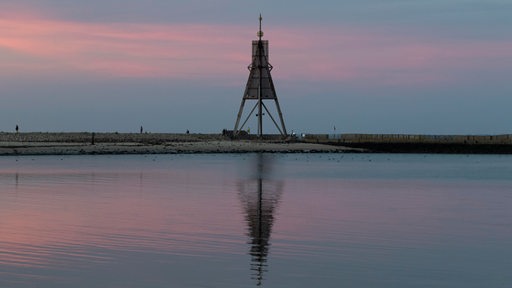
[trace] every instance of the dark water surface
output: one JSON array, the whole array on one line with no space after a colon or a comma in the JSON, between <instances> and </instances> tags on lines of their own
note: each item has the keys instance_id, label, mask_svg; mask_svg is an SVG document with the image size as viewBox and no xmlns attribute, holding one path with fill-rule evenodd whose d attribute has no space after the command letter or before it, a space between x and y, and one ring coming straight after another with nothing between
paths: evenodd
<instances>
[{"instance_id":1,"label":"dark water surface","mask_svg":"<svg viewBox=\"0 0 512 288\"><path fill-rule=\"evenodd\" d=\"M486 155L430 155L338 154L236 155L205 155L1 157L0 162L0 287L256 287L388 287L512 287L512 156Z\"/></svg>"}]
</instances>

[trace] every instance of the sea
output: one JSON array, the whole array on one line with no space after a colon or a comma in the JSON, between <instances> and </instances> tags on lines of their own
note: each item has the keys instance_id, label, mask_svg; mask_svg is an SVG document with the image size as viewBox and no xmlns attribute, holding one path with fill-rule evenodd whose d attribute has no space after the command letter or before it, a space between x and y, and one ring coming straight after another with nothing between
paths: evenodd
<instances>
[{"instance_id":1,"label":"sea","mask_svg":"<svg viewBox=\"0 0 512 288\"><path fill-rule=\"evenodd\" d=\"M512 156L500 155L359 154L179 154L173 155L33 156L0 157L0 287L49 287L384 287L512 287Z\"/></svg>"}]
</instances>

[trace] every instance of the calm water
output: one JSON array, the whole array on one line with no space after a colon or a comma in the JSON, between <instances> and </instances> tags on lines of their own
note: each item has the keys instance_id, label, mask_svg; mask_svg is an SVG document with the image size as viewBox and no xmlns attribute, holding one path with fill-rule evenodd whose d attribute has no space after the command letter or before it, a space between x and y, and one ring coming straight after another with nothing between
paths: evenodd
<instances>
[{"instance_id":1,"label":"calm water","mask_svg":"<svg viewBox=\"0 0 512 288\"><path fill-rule=\"evenodd\" d=\"M206 155L0 157L0 287L256 287L481 287L512 287L512 156L398 155L337 154L303 155Z\"/></svg>"}]
</instances>

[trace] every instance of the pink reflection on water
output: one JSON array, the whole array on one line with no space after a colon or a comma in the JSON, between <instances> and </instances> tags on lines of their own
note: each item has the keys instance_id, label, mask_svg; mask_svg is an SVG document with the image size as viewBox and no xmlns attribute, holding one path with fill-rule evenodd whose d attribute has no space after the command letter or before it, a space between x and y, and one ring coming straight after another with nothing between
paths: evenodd
<instances>
[{"instance_id":1,"label":"pink reflection on water","mask_svg":"<svg viewBox=\"0 0 512 288\"><path fill-rule=\"evenodd\" d=\"M103 253L104 249L124 251L154 251L160 253L195 255L215 253L232 253L237 242L226 236L241 234L240 225L242 217L233 217L239 204L235 193L231 193L228 184L214 173L207 171L194 171L194 175L181 171L163 171L148 174L123 171L116 172L44 171L16 172L3 170L0 177L3 187L0 197L0 250L2 255L0 265L42 267L46 265L63 266L78 259L85 263L108 262L110 256Z\"/></svg>"},{"instance_id":2,"label":"pink reflection on water","mask_svg":"<svg viewBox=\"0 0 512 288\"><path fill-rule=\"evenodd\" d=\"M349 245L367 245L387 249L403 247L415 248L440 246L459 241L461 245L496 239L506 239L511 232L503 228L510 224L511 215L503 196L510 187L510 183L497 183L474 182L463 180L440 181L424 180L384 180L370 179L358 180L336 179L307 179L288 182L280 207L280 218L275 227L280 233L274 235L277 242L288 242L283 248L284 253L301 255L301 249L310 251L316 245L336 245L328 251L342 253L345 248L334 243L345 243Z\"/></svg>"},{"instance_id":3,"label":"pink reflection on water","mask_svg":"<svg viewBox=\"0 0 512 288\"><path fill-rule=\"evenodd\" d=\"M89 166L74 162L69 169L28 168L0 170L0 266L6 275L8 269L32 276L40 276L33 270L66 274L70 269L99 271L105 267L119 267L126 259L138 263L146 256L165 255L154 262L173 272L184 265L175 259L191 259L191 265L179 271L195 275L200 262L210 259L216 264L232 265L227 278L244 271L259 282L272 283L273 277L287 271L301 271L300 278L318 267L331 267L323 274L310 276L321 281L323 275L339 281L337 267L345 267L348 274L367 276L370 269L389 272L392 277L429 269L439 269L431 263L453 260L441 253L454 250L460 267L469 259L493 259L497 247L509 247L511 216L510 181L479 180L471 181L457 177L438 178L388 177L371 171L373 164L359 166L364 178L349 178L345 169L337 170L335 165L352 165L309 161L278 162L274 174L259 171L237 175L234 163L253 167L245 156L235 159L200 156L179 162L173 157L163 165L123 158L98 162L102 168L75 168ZM433 262L418 265L418 255L428 258ZM200 272L208 275L213 267L205 265ZM475 250L487 256L466 257ZM173 276L161 272L158 276L164 281ZM408 161L402 169L411 169ZM452 267L443 267L446 271L453 272ZM117 271L134 271L122 267ZM473 271L483 268L477 264ZM89 266L100 266L96 270Z\"/></svg>"}]
</instances>

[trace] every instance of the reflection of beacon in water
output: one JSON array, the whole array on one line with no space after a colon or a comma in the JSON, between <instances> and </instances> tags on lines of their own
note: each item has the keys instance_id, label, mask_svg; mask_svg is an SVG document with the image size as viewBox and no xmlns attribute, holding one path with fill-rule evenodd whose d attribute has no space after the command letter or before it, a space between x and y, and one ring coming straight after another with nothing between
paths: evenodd
<instances>
[{"instance_id":1,"label":"reflection of beacon in water","mask_svg":"<svg viewBox=\"0 0 512 288\"><path fill-rule=\"evenodd\" d=\"M239 193L245 213L246 222L248 226L248 232L250 248L252 278L256 280L258 286L261 285L263 278L263 273L268 271L267 259L269 251L271 231L274 220L275 212L282 192L283 184L279 181L269 179L272 157L264 154L258 154L255 163L255 173L250 179L239 182Z\"/></svg>"}]
</instances>

